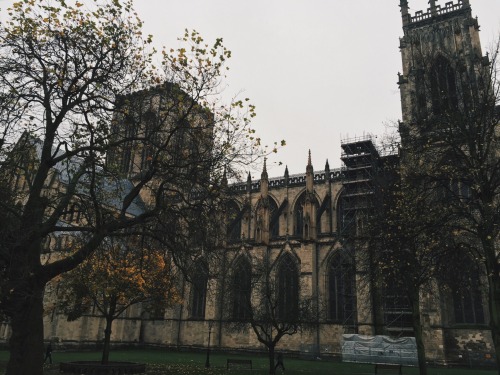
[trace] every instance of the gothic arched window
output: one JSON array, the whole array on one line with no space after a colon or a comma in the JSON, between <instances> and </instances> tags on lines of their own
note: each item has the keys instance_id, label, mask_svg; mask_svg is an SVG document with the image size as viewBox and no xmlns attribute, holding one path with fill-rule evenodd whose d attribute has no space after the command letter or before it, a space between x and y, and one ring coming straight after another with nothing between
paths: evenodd
<instances>
[{"instance_id":1,"label":"gothic arched window","mask_svg":"<svg viewBox=\"0 0 500 375\"><path fill-rule=\"evenodd\" d=\"M450 284L452 293L453 300L454 322L459 324L463 323L472 324L485 324L485 319L480 277L481 270L473 260L467 255L457 249L456 254L449 259L450 264L461 262L468 265L465 270L460 265L454 269L463 269L459 276L454 278Z\"/></svg>"},{"instance_id":2,"label":"gothic arched window","mask_svg":"<svg viewBox=\"0 0 500 375\"><path fill-rule=\"evenodd\" d=\"M299 310L299 278L298 269L296 263L289 254L285 254L279 263L277 275L278 279L277 285L278 287L277 294L278 298L277 311L277 315L280 320L296 320Z\"/></svg>"},{"instance_id":3,"label":"gothic arched window","mask_svg":"<svg viewBox=\"0 0 500 375\"><path fill-rule=\"evenodd\" d=\"M356 213L354 204L356 198L349 197L344 191L340 196L337 202L337 229L339 233L345 236L352 235L356 233Z\"/></svg>"},{"instance_id":4,"label":"gothic arched window","mask_svg":"<svg viewBox=\"0 0 500 375\"><path fill-rule=\"evenodd\" d=\"M484 324L485 322L484 311L479 279L477 277L468 281L469 283L468 287L453 291L453 302L455 323Z\"/></svg>"},{"instance_id":5,"label":"gothic arched window","mask_svg":"<svg viewBox=\"0 0 500 375\"><path fill-rule=\"evenodd\" d=\"M449 61L444 56L438 56L435 61L431 69L430 76L430 81L433 113L437 115L441 114L445 111L454 109L458 107L457 77L455 69L453 69Z\"/></svg>"},{"instance_id":6,"label":"gothic arched window","mask_svg":"<svg viewBox=\"0 0 500 375\"><path fill-rule=\"evenodd\" d=\"M278 211L278 207L275 201L271 198L269 198L269 206L270 222L270 226L269 230L270 238L277 238L279 235L279 220Z\"/></svg>"},{"instance_id":7,"label":"gothic arched window","mask_svg":"<svg viewBox=\"0 0 500 375\"><path fill-rule=\"evenodd\" d=\"M296 202L295 205L293 218L294 216L294 234L301 237L303 236L304 218L304 210L305 196L303 193Z\"/></svg>"},{"instance_id":8,"label":"gothic arched window","mask_svg":"<svg viewBox=\"0 0 500 375\"><path fill-rule=\"evenodd\" d=\"M241 240L241 213L239 207L236 202L230 201L227 205L226 216L227 214L227 237L228 241L233 242Z\"/></svg>"},{"instance_id":9,"label":"gothic arched window","mask_svg":"<svg viewBox=\"0 0 500 375\"><path fill-rule=\"evenodd\" d=\"M208 275L208 271L207 267L204 263L200 262L195 266L195 274L192 280L192 296L191 317L194 318L203 319L205 316L206 299L207 293Z\"/></svg>"},{"instance_id":10,"label":"gothic arched window","mask_svg":"<svg viewBox=\"0 0 500 375\"><path fill-rule=\"evenodd\" d=\"M247 320L251 315L251 264L245 259L241 259L235 265L232 283L233 293L233 301L232 318L238 320Z\"/></svg>"},{"instance_id":11,"label":"gothic arched window","mask_svg":"<svg viewBox=\"0 0 500 375\"><path fill-rule=\"evenodd\" d=\"M354 324L356 321L356 305L355 282L355 268L351 258L345 250L340 250L333 256L328 269L329 303L329 319L346 324Z\"/></svg>"},{"instance_id":12,"label":"gothic arched window","mask_svg":"<svg viewBox=\"0 0 500 375\"><path fill-rule=\"evenodd\" d=\"M384 289L382 287L382 297L384 313L384 323L388 332L395 336L407 335L413 331L413 325L411 308L409 300L405 292L404 288L396 277L391 275L391 277L386 277Z\"/></svg>"}]
</instances>

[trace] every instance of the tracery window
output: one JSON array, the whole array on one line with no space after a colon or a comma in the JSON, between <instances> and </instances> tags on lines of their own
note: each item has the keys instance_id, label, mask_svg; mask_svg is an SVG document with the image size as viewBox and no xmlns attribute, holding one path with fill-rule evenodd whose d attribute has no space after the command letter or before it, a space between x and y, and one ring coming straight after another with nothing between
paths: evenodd
<instances>
[{"instance_id":1,"label":"tracery window","mask_svg":"<svg viewBox=\"0 0 500 375\"><path fill-rule=\"evenodd\" d=\"M331 261L328 272L329 300L329 319L347 324L354 324L356 321L356 305L355 282L355 269L352 260L345 249L338 251Z\"/></svg>"},{"instance_id":2,"label":"tracery window","mask_svg":"<svg viewBox=\"0 0 500 375\"><path fill-rule=\"evenodd\" d=\"M484 324L485 322L483 304L480 287L479 286L479 280L471 280L469 288L453 291L453 299L455 323Z\"/></svg>"},{"instance_id":3,"label":"tracery window","mask_svg":"<svg viewBox=\"0 0 500 375\"><path fill-rule=\"evenodd\" d=\"M457 79L455 71L448 60L442 56L440 56L435 60L430 73L430 81L433 113L437 115L441 114L447 110L458 108L458 96L456 79Z\"/></svg>"},{"instance_id":4,"label":"tracery window","mask_svg":"<svg viewBox=\"0 0 500 375\"><path fill-rule=\"evenodd\" d=\"M270 224L270 229L269 227L270 238L275 238L279 236L279 215L277 218L276 216L278 213L278 207L274 199L270 198L269 197L269 202Z\"/></svg>"},{"instance_id":5,"label":"tracery window","mask_svg":"<svg viewBox=\"0 0 500 375\"><path fill-rule=\"evenodd\" d=\"M228 241L233 242L241 240L241 215L240 210L236 202L232 201L228 203L226 212L227 216L227 235Z\"/></svg>"},{"instance_id":6,"label":"tracery window","mask_svg":"<svg viewBox=\"0 0 500 375\"><path fill-rule=\"evenodd\" d=\"M412 314L409 300L400 284L394 277L393 280L386 280L385 287L382 292L382 296L384 311L384 325L389 333L394 336L405 336L409 334L413 331L413 327Z\"/></svg>"},{"instance_id":7,"label":"tracery window","mask_svg":"<svg viewBox=\"0 0 500 375\"><path fill-rule=\"evenodd\" d=\"M280 320L296 320L299 310L299 278L298 269L296 263L289 254L285 254L279 263L277 275L278 279L277 286L278 284L277 296L278 294L277 315Z\"/></svg>"},{"instance_id":8,"label":"tracery window","mask_svg":"<svg viewBox=\"0 0 500 375\"><path fill-rule=\"evenodd\" d=\"M207 267L203 262L199 262L195 268L195 275L193 275L192 286L192 296L191 317L201 319L205 318L205 312L207 291L208 277L208 271Z\"/></svg>"},{"instance_id":9,"label":"tracery window","mask_svg":"<svg viewBox=\"0 0 500 375\"><path fill-rule=\"evenodd\" d=\"M481 288L480 273L480 269L469 256L465 255L458 250L456 255L462 254L461 260L464 264L468 264L467 269L462 272L455 283L451 282L451 287L453 299L454 317L455 323L480 324L485 324L485 318ZM461 261L458 259L450 259L450 263ZM458 255L454 257L459 259Z\"/></svg>"},{"instance_id":10,"label":"tracery window","mask_svg":"<svg viewBox=\"0 0 500 375\"><path fill-rule=\"evenodd\" d=\"M337 229L339 233L345 236L355 235L356 231L356 221L355 198L349 197L344 191L340 196L337 203Z\"/></svg>"},{"instance_id":11,"label":"tracery window","mask_svg":"<svg viewBox=\"0 0 500 375\"><path fill-rule=\"evenodd\" d=\"M483 273L482 268L479 263L471 258L468 252L468 246L458 243L454 251L450 252L446 258L446 264L443 265L444 271L440 273L440 283L447 285L451 295L448 305L450 306L450 319L451 323L466 324L482 324L486 323L482 290L484 290L480 278Z\"/></svg>"},{"instance_id":12,"label":"tracery window","mask_svg":"<svg viewBox=\"0 0 500 375\"><path fill-rule=\"evenodd\" d=\"M303 209L304 209L305 196L303 193L297 201L296 201L294 209L294 234L301 237L303 236L304 218L304 213Z\"/></svg>"},{"instance_id":13,"label":"tracery window","mask_svg":"<svg viewBox=\"0 0 500 375\"><path fill-rule=\"evenodd\" d=\"M251 264L245 259L240 259L237 263L234 269L233 280L232 284L233 288L233 305L232 318L238 320L245 320L249 318L251 313Z\"/></svg>"}]
</instances>

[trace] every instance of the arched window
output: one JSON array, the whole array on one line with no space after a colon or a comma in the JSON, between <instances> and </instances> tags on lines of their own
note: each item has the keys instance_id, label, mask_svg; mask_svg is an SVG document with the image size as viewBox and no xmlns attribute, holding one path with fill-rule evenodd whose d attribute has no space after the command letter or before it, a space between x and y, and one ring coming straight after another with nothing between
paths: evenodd
<instances>
[{"instance_id":1,"label":"arched window","mask_svg":"<svg viewBox=\"0 0 500 375\"><path fill-rule=\"evenodd\" d=\"M277 238L279 235L279 224L278 207L276 202L271 198L269 198L269 204L270 222L270 226L269 230L270 238Z\"/></svg>"},{"instance_id":2,"label":"arched window","mask_svg":"<svg viewBox=\"0 0 500 375\"><path fill-rule=\"evenodd\" d=\"M472 259L467 252L461 246L457 246L457 248L447 256L445 268L453 270L455 272L440 272L441 281L448 285L452 299L452 308L451 321L460 324L485 324L485 316L483 304L482 287L480 277L483 271L480 265Z\"/></svg>"},{"instance_id":3,"label":"arched window","mask_svg":"<svg viewBox=\"0 0 500 375\"><path fill-rule=\"evenodd\" d=\"M485 324L485 319L483 305L483 300L481 291L480 268L472 260L469 256L462 253L462 264L468 264L467 269L461 272L461 276L457 277L457 282L451 284L451 288L452 292L455 323L480 324ZM456 262L461 259L450 259L451 262ZM454 269L464 268L460 266Z\"/></svg>"},{"instance_id":4,"label":"arched window","mask_svg":"<svg viewBox=\"0 0 500 375\"><path fill-rule=\"evenodd\" d=\"M484 311L479 279L478 277L469 280L468 287L453 291L453 299L455 323L481 324L485 323Z\"/></svg>"},{"instance_id":5,"label":"arched window","mask_svg":"<svg viewBox=\"0 0 500 375\"><path fill-rule=\"evenodd\" d=\"M344 236L350 236L356 234L356 224L355 197L351 197L344 192L340 196L337 203L337 229L340 234Z\"/></svg>"},{"instance_id":6,"label":"arched window","mask_svg":"<svg viewBox=\"0 0 500 375\"><path fill-rule=\"evenodd\" d=\"M352 259L349 255L346 250L340 250L331 259L328 271L329 301L329 319L346 324L353 325L356 321L356 305L355 282L355 268Z\"/></svg>"},{"instance_id":7,"label":"arched window","mask_svg":"<svg viewBox=\"0 0 500 375\"><path fill-rule=\"evenodd\" d=\"M278 267L278 287L277 294L278 298L277 311L277 315L280 320L296 320L299 312L299 276L297 266L295 262L289 254L285 254L280 261Z\"/></svg>"},{"instance_id":8,"label":"arched window","mask_svg":"<svg viewBox=\"0 0 500 375\"><path fill-rule=\"evenodd\" d=\"M430 80L432 103L433 113L437 115L441 114L447 110L451 110L458 107L458 99L456 71L451 66L450 62L444 56L438 56L433 65L430 74Z\"/></svg>"},{"instance_id":9,"label":"arched window","mask_svg":"<svg viewBox=\"0 0 500 375\"><path fill-rule=\"evenodd\" d=\"M232 281L233 295L232 318L238 320L247 320L251 315L251 264L245 259L240 259L236 264L233 271L234 272Z\"/></svg>"},{"instance_id":10,"label":"arched window","mask_svg":"<svg viewBox=\"0 0 500 375\"><path fill-rule=\"evenodd\" d=\"M208 271L207 267L204 263L200 262L195 266L195 274L192 281L192 301L191 316L192 318L203 319L205 318L205 313L206 301L208 278Z\"/></svg>"},{"instance_id":11,"label":"arched window","mask_svg":"<svg viewBox=\"0 0 500 375\"><path fill-rule=\"evenodd\" d=\"M296 202L295 204L294 211L294 234L301 237L303 236L304 218L304 210L305 196L303 193Z\"/></svg>"},{"instance_id":12,"label":"arched window","mask_svg":"<svg viewBox=\"0 0 500 375\"><path fill-rule=\"evenodd\" d=\"M393 336L407 336L413 332L413 323L410 303L403 287L395 277L386 277L384 288L382 288L382 297L384 313L384 324L389 334Z\"/></svg>"},{"instance_id":13,"label":"arched window","mask_svg":"<svg viewBox=\"0 0 500 375\"><path fill-rule=\"evenodd\" d=\"M230 201L227 205L226 213L227 215L227 237L228 241L233 242L241 240L241 213L239 207L236 202Z\"/></svg>"}]
</instances>

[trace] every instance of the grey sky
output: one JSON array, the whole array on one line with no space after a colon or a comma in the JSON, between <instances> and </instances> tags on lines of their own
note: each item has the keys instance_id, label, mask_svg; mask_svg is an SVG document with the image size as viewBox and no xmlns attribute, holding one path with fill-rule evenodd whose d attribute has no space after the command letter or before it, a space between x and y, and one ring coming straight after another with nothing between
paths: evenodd
<instances>
[{"instance_id":1,"label":"grey sky","mask_svg":"<svg viewBox=\"0 0 500 375\"><path fill-rule=\"evenodd\" d=\"M288 144L268 164L270 176L280 176L285 167L272 164L281 161L289 166L290 174L305 172L308 149L312 150L312 159L315 170L322 170L328 157L331 167L340 166L340 138L359 136L369 133L381 136L385 131L384 122L397 122L401 115L396 73L401 70L398 38L402 35L401 18L397 0L176 0L136 0L136 8L145 22L146 31L155 35L156 41L163 45L176 46L175 38L181 35L185 28L196 29L207 39L223 36L226 46L233 51L227 91L234 94L244 89L243 96L250 97L257 107L257 116L253 124L266 143L285 138ZM483 51L500 34L500 0L471 0L474 15L480 18ZM427 0L409 0L412 12L428 8ZM437 3L444 6L445 1L441 0ZM255 179L259 174L252 173Z\"/></svg>"},{"instance_id":2,"label":"grey sky","mask_svg":"<svg viewBox=\"0 0 500 375\"><path fill-rule=\"evenodd\" d=\"M291 174L305 172L308 149L312 150L312 159L315 170L322 170L328 157L331 168L340 166L340 139L370 133L380 136L385 132L384 123L395 123L401 115L396 73L402 69L397 40L402 34L399 0L135 0L135 7L145 24L145 32L153 34L156 45L176 48L176 38L182 35L185 28L198 30L207 41L223 36L225 44L233 53L226 91L227 96L242 91L242 97L249 97L257 107L257 116L253 123L265 143L286 139L288 145L267 163L270 176L282 175L287 164ZM470 0L474 16L478 15L484 54L500 33L500 0ZM427 0L408 0L412 12L428 8ZM0 8L5 9L12 0L0 1ZM259 178L258 173L252 172L253 178ZM440 0L438 4L443 5L448 1ZM277 161L282 161L284 166L278 166Z\"/></svg>"}]
</instances>

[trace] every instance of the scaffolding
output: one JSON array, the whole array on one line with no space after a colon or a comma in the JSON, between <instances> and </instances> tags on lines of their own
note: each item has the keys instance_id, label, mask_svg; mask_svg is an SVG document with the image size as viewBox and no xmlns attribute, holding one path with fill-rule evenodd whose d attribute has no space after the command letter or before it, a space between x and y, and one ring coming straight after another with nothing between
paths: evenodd
<instances>
[{"instance_id":1,"label":"scaffolding","mask_svg":"<svg viewBox=\"0 0 500 375\"><path fill-rule=\"evenodd\" d=\"M341 145L342 152L341 159L343 163L341 176L342 176L343 191L340 197L338 206L339 234L346 248L352 250L348 252L352 260L355 265L355 251L354 241L356 237L362 234L363 224L369 212L373 207L373 200L375 193L375 183L374 179L380 163L380 156L370 135L359 138L342 140ZM356 304L356 293L353 289L351 298L352 302L345 305L344 318L343 325L344 333L357 333Z\"/></svg>"},{"instance_id":2,"label":"scaffolding","mask_svg":"<svg viewBox=\"0 0 500 375\"><path fill-rule=\"evenodd\" d=\"M342 181L344 188L341 198L339 215L341 236L348 238L361 234L365 217L373 207L373 199L375 191L374 179L380 164L380 155L370 135L359 138L349 139L342 141L341 146L342 151L341 158L343 163L342 172Z\"/></svg>"},{"instance_id":3,"label":"scaffolding","mask_svg":"<svg viewBox=\"0 0 500 375\"><path fill-rule=\"evenodd\" d=\"M374 202L376 194L378 174L383 168L384 159L397 155L397 143L389 144L390 149L380 152L370 134L359 138L342 140L341 147L342 151L341 158L343 163L342 172L342 181L344 189L339 202L339 224L340 236L349 248L355 248L353 241L365 237L366 222L375 208ZM389 335L399 337L411 335L412 331L411 320L411 311L406 299L398 294L396 290L384 293L383 304L384 324ZM346 311L345 315L344 328L344 333L354 333L353 320L350 312ZM347 310L352 307L346 306Z\"/></svg>"}]
</instances>

